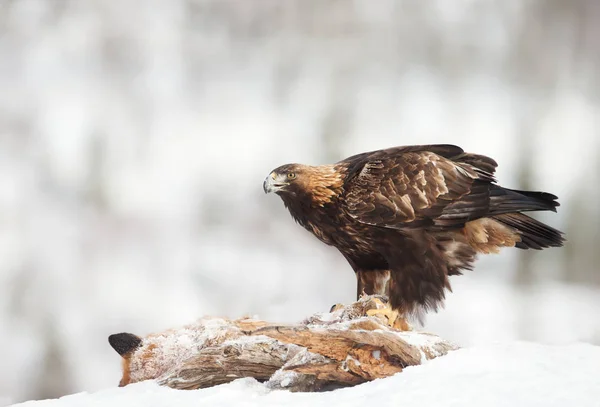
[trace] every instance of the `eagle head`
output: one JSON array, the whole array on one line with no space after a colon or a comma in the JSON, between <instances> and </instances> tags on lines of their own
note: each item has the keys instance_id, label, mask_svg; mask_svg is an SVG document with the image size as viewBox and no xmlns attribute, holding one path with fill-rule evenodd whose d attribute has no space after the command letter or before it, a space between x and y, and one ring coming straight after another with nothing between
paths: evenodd
<instances>
[{"instance_id":1,"label":"eagle head","mask_svg":"<svg viewBox=\"0 0 600 407\"><path fill-rule=\"evenodd\" d=\"M334 200L341 192L345 173L332 165L313 166L300 164L286 164L275 169L268 175L263 184L263 188L266 193L274 192L281 196L284 200L295 199L309 199L314 206L322 206Z\"/></svg>"},{"instance_id":2,"label":"eagle head","mask_svg":"<svg viewBox=\"0 0 600 407\"><path fill-rule=\"evenodd\" d=\"M273 192L278 194L291 193L293 194L301 182L299 182L305 174L301 165L297 164L286 164L275 169L268 175L264 181L263 186L265 193L269 193Z\"/></svg>"}]
</instances>

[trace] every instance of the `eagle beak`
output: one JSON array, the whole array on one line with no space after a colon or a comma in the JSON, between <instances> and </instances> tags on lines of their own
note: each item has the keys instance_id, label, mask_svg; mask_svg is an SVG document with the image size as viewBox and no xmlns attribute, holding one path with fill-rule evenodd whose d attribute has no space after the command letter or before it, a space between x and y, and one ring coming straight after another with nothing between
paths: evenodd
<instances>
[{"instance_id":1,"label":"eagle beak","mask_svg":"<svg viewBox=\"0 0 600 407\"><path fill-rule=\"evenodd\" d=\"M267 194L273 191L272 178L269 176L264 180L263 185L263 189L266 195Z\"/></svg>"},{"instance_id":2,"label":"eagle beak","mask_svg":"<svg viewBox=\"0 0 600 407\"><path fill-rule=\"evenodd\" d=\"M273 172L268 176L267 176L263 183L263 188L265 193L277 192L285 187L289 183L281 181L281 176Z\"/></svg>"}]
</instances>

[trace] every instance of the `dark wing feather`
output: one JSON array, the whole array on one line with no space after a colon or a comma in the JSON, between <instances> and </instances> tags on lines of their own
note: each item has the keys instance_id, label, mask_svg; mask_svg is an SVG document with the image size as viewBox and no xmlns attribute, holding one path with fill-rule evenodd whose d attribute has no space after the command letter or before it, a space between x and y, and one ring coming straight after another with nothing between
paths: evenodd
<instances>
[{"instance_id":1,"label":"dark wing feather","mask_svg":"<svg viewBox=\"0 0 600 407\"><path fill-rule=\"evenodd\" d=\"M496 163L487 157L465 153L458 147L442 145L444 146L416 146L383 150L349 159L348 165L355 171L352 177L348 179L346 186L345 208L349 215L362 223L389 228L398 228L429 226L462 226L466 222L484 216L489 210L490 196L489 189Z\"/></svg>"},{"instance_id":2,"label":"dark wing feather","mask_svg":"<svg viewBox=\"0 0 600 407\"><path fill-rule=\"evenodd\" d=\"M462 155L474 156L471 154L465 154L463 149L455 145L443 144L437 144L433 145L398 146L386 149L362 153L347 158L337 163L347 167L349 177L353 176L361 170L367 161L387 157L400 155L404 153L429 151L445 158L459 157Z\"/></svg>"}]
</instances>

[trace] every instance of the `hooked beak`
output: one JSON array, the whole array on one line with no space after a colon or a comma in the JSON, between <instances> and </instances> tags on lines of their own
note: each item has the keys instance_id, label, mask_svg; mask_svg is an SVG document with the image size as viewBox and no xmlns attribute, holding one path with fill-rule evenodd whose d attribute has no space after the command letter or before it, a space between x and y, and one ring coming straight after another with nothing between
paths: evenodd
<instances>
[{"instance_id":1,"label":"hooked beak","mask_svg":"<svg viewBox=\"0 0 600 407\"><path fill-rule=\"evenodd\" d=\"M290 183L285 182L283 177L273 172L264 180L263 186L264 192L267 193L278 192L286 186Z\"/></svg>"}]
</instances>

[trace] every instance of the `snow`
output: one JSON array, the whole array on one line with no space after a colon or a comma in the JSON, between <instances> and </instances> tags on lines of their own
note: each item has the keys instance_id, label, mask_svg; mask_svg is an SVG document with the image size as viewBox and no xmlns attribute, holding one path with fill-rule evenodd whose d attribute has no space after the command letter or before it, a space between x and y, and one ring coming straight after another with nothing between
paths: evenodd
<instances>
[{"instance_id":1,"label":"snow","mask_svg":"<svg viewBox=\"0 0 600 407\"><path fill-rule=\"evenodd\" d=\"M440 339L438 336L432 335L427 335L425 332L409 331L407 332L401 332L397 333L404 341L419 348L421 353L422 359L421 358L422 364L427 358L425 354L424 349L431 355L435 356L439 356L439 353L436 349L435 345L439 343Z\"/></svg>"},{"instance_id":2,"label":"snow","mask_svg":"<svg viewBox=\"0 0 600 407\"><path fill-rule=\"evenodd\" d=\"M544 345L527 342L505 342L457 350L443 357L432 360L420 366L410 367L395 376L336 391L323 393L292 393L280 390L271 390L252 379L240 379L228 384L206 389L190 391L175 390L159 386L151 381L139 383L122 388L113 388L93 393L81 393L52 400L26 402L14 406L27 407L75 407L91 405L98 407L176 406L181 407L204 405L215 406L309 406L314 407L340 405L347 407L366 405L414 407L445 406L509 406L546 407L559 406L596 407L600 405L600 347L581 343L561 346Z\"/></svg>"}]
</instances>

